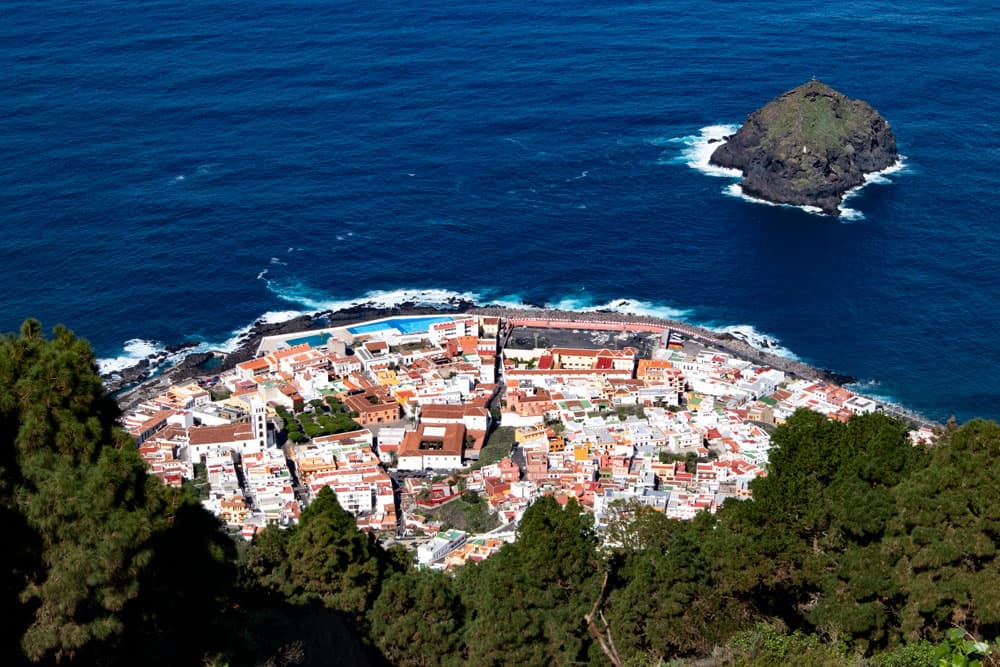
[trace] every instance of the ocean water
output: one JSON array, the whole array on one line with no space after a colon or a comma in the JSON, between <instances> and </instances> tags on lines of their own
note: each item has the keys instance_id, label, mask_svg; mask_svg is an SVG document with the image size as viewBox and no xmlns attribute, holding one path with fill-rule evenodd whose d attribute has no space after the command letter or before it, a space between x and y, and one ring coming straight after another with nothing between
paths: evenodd
<instances>
[{"instance_id":1,"label":"ocean water","mask_svg":"<svg viewBox=\"0 0 1000 667\"><path fill-rule=\"evenodd\" d=\"M1000 325L1000 139L1000 15L990 3L804 3L770 0L748 6L706 2L523 3L471 0L458 6L438 3L218 2L51 2L4 2L0 11L0 221L4 284L0 328L9 332L30 315L49 326L62 322L91 341L109 369L170 343L196 340L224 348L257 317L280 320L301 312L361 302L442 301L457 295L485 303L526 301L583 309L611 307L768 337L804 361L859 377L862 391L897 401L934 418L1000 417L998 329ZM743 200L736 179L698 169L707 137L812 76L871 104L892 123L905 162L850 198L840 219Z\"/></svg>"}]
</instances>

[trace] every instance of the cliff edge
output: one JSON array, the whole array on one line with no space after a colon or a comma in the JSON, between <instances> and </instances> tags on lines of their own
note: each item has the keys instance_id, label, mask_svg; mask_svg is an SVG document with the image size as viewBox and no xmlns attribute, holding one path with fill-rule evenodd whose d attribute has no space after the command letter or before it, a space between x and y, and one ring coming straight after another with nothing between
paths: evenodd
<instances>
[{"instance_id":1,"label":"cliff edge","mask_svg":"<svg viewBox=\"0 0 1000 667\"><path fill-rule=\"evenodd\" d=\"M713 153L709 161L714 165L741 170L744 176L741 186L744 194L776 203L813 206L830 215L837 215L845 192L863 183L865 174L885 169L898 161L896 140L888 122L865 101L851 99L818 81L812 80L783 94L749 116L738 131L729 137Z\"/></svg>"}]
</instances>

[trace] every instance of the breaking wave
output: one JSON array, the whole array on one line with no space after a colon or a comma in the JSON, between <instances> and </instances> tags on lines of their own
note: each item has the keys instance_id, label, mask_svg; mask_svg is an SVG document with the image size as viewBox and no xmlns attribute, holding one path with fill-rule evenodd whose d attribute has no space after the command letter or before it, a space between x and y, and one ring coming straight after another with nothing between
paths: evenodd
<instances>
[{"instance_id":1,"label":"breaking wave","mask_svg":"<svg viewBox=\"0 0 1000 667\"><path fill-rule=\"evenodd\" d=\"M899 403L896 398L890 394L885 392L885 390L877 380L867 379L845 385L846 388L856 393L885 404L895 405Z\"/></svg>"},{"instance_id":2,"label":"breaking wave","mask_svg":"<svg viewBox=\"0 0 1000 667\"><path fill-rule=\"evenodd\" d=\"M797 361L801 361L800 357L782 345L777 338L759 332L751 325L727 325L719 327L712 327L712 330L718 333L727 333L759 350Z\"/></svg>"},{"instance_id":3,"label":"breaking wave","mask_svg":"<svg viewBox=\"0 0 1000 667\"><path fill-rule=\"evenodd\" d=\"M906 156L900 155L896 162L885 169L876 172L872 172L864 176L865 181L860 185L847 191L844 195L841 205L839 207L841 218L850 221L864 219L864 215L861 212L846 206L848 200L858 194L869 184L884 185L892 184L893 182L888 176L901 172L907 167Z\"/></svg>"},{"instance_id":4,"label":"breaking wave","mask_svg":"<svg viewBox=\"0 0 1000 667\"><path fill-rule=\"evenodd\" d=\"M604 303L596 304L591 300L577 297L571 297L544 304L546 308L580 312L589 312L608 311L626 314L672 320L681 320L691 314L690 310L681 309L661 304L629 298L613 299Z\"/></svg>"},{"instance_id":5,"label":"breaking wave","mask_svg":"<svg viewBox=\"0 0 1000 667\"><path fill-rule=\"evenodd\" d=\"M740 184L731 184L722 191L727 195L738 198L751 203L760 204L777 207L795 208L814 215L825 215L822 210L818 207L807 205L798 205L783 203L778 203L758 198L753 197L744 193Z\"/></svg>"},{"instance_id":6,"label":"breaking wave","mask_svg":"<svg viewBox=\"0 0 1000 667\"><path fill-rule=\"evenodd\" d=\"M165 349L159 342L143 339L132 339L124 342L122 354L108 358L101 358L97 360L99 372L103 375L113 374L135 365L139 362L165 353Z\"/></svg>"},{"instance_id":7,"label":"breaking wave","mask_svg":"<svg viewBox=\"0 0 1000 667\"><path fill-rule=\"evenodd\" d=\"M414 289L374 290L355 298L331 298L307 287L299 282L282 285L276 284L276 281L267 281L268 288L279 299L306 307L300 314L343 310L360 306L388 309L407 304L446 308L462 301L478 303L482 300L480 294L473 292L460 292L443 289Z\"/></svg>"},{"instance_id":8,"label":"breaking wave","mask_svg":"<svg viewBox=\"0 0 1000 667\"><path fill-rule=\"evenodd\" d=\"M743 173L739 170L721 167L710 164L711 155L720 144L724 138L734 133L739 129L739 125L729 124L725 125L714 125L701 128L698 134L672 138L666 140L666 145L672 145L681 147L675 156L666 159L667 164L684 164L707 175L731 178L741 178Z\"/></svg>"}]
</instances>

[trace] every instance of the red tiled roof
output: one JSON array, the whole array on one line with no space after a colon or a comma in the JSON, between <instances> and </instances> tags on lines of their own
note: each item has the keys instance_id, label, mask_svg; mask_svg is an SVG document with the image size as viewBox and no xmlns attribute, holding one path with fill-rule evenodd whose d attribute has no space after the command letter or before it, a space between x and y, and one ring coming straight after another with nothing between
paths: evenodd
<instances>
[{"instance_id":1,"label":"red tiled roof","mask_svg":"<svg viewBox=\"0 0 1000 667\"><path fill-rule=\"evenodd\" d=\"M252 425L244 423L239 424L229 424L213 426L192 427L189 432L189 441L191 445L222 444L253 439Z\"/></svg>"}]
</instances>

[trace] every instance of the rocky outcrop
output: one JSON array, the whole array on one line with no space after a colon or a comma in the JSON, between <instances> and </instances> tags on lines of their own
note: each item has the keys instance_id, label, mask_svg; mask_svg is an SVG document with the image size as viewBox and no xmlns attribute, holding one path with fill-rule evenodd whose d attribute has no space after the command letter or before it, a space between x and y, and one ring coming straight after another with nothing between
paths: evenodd
<instances>
[{"instance_id":1,"label":"rocky outcrop","mask_svg":"<svg viewBox=\"0 0 1000 667\"><path fill-rule=\"evenodd\" d=\"M713 165L741 170L744 176L741 186L744 194L772 202L816 207L831 215L837 215L845 192L864 183L865 174L888 168L899 160L896 140L888 122L867 103L849 98L818 81L813 80L782 95L750 115L738 131L724 140L710 158Z\"/></svg>"}]
</instances>

